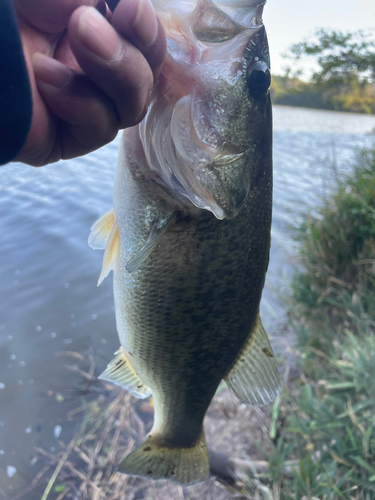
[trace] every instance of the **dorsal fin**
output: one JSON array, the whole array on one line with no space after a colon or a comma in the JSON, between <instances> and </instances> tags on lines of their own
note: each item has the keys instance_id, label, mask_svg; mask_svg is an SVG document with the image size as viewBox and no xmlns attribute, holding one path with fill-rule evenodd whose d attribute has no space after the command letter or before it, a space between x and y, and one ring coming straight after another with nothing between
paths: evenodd
<instances>
[{"instance_id":1,"label":"dorsal fin","mask_svg":"<svg viewBox=\"0 0 375 500\"><path fill-rule=\"evenodd\" d=\"M273 401L280 389L280 384L279 375L275 358L266 333L262 325L259 314L248 340L232 368L225 378L229 389L239 398L241 402L249 406L265 405Z\"/></svg>"},{"instance_id":2,"label":"dorsal fin","mask_svg":"<svg viewBox=\"0 0 375 500\"><path fill-rule=\"evenodd\" d=\"M151 391L141 380L133 368L123 348L122 347L115 353L115 357L108 365L106 370L97 378L111 382L123 388L136 397L142 399L149 397L151 395Z\"/></svg>"}]
</instances>

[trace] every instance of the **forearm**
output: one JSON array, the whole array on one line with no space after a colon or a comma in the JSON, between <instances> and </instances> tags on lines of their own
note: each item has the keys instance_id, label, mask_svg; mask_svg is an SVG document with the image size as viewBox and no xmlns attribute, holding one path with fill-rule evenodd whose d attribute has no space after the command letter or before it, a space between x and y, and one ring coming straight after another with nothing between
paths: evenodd
<instances>
[{"instance_id":1,"label":"forearm","mask_svg":"<svg viewBox=\"0 0 375 500\"><path fill-rule=\"evenodd\" d=\"M7 163L16 157L24 145L31 125L32 109L32 103L28 75L23 54L14 8L11 0L0 0L0 7L0 165Z\"/></svg>"}]
</instances>

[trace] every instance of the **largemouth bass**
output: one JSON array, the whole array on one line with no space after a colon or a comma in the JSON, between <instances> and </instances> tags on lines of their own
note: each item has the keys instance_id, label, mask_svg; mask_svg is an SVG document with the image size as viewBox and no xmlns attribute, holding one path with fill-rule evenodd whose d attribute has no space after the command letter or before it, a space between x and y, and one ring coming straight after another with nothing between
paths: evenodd
<instances>
[{"instance_id":1,"label":"largemouth bass","mask_svg":"<svg viewBox=\"0 0 375 500\"><path fill-rule=\"evenodd\" d=\"M121 142L114 192L114 207L94 224L88 243L94 248L105 248L100 282L113 269L116 318L121 347L101 377L118 384L140 399L153 395L155 412L154 425L142 444L129 454L119 466L119 471L154 478L167 478L184 485L203 480L210 473L202 420L220 382L224 377L230 389L247 405L267 404L274 399L279 387L278 372L273 353L259 317L259 305L269 258L272 192L272 123L269 90L270 81L268 45L262 19L263 2L256 0L217 0L180 1L158 0L154 4L167 36L167 56L160 79L153 91L148 112L141 124L124 132Z\"/></svg>"}]
</instances>

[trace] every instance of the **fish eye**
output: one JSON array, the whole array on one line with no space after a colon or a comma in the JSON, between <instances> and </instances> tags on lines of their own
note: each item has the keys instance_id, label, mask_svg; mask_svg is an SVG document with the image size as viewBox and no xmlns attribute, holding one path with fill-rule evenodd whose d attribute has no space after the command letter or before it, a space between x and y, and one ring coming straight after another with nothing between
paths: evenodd
<instances>
[{"instance_id":1,"label":"fish eye","mask_svg":"<svg viewBox=\"0 0 375 500\"><path fill-rule=\"evenodd\" d=\"M258 61L253 65L248 68L247 77L247 81L250 92L252 96L256 98L260 98L264 96L267 92L270 86L271 80L271 76L270 71L266 64Z\"/></svg>"}]
</instances>

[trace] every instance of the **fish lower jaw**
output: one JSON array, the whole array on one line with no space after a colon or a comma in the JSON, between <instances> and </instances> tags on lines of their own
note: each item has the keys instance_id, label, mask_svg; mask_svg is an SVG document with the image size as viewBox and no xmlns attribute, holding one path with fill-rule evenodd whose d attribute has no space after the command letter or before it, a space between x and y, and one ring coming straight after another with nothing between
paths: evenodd
<instances>
[{"instance_id":1,"label":"fish lower jaw","mask_svg":"<svg viewBox=\"0 0 375 500\"><path fill-rule=\"evenodd\" d=\"M198 208L210 211L219 219L224 219L224 213L210 192L203 188L199 180L199 174L202 169L210 165L214 159L222 154L218 149L203 142L197 136L191 114L191 101L192 97L188 95L179 99L173 108L161 106L157 100L152 103L146 116L139 126L138 130L146 162L145 166L150 173L153 180L167 188L175 194L185 197Z\"/></svg>"},{"instance_id":2,"label":"fish lower jaw","mask_svg":"<svg viewBox=\"0 0 375 500\"><path fill-rule=\"evenodd\" d=\"M180 157L175 151L176 164L182 165L180 168L179 175L164 175L165 170L163 167L155 168L155 163L148 163L147 167L149 171L150 177L153 181L176 194L181 196L190 201L196 208L207 210L214 214L217 219L224 219L225 215L223 210L216 202L213 196L207 191L203 189L199 182L197 169L193 168L190 163Z\"/></svg>"},{"instance_id":3,"label":"fish lower jaw","mask_svg":"<svg viewBox=\"0 0 375 500\"><path fill-rule=\"evenodd\" d=\"M186 95L177 100L174 107L162 107L163 102L153 101L146 116L139 126L139 135L146 160L146 166L154 181L178 195L185 197L197 208L210 211L219 220L235 217L238 213L236 196L232 196L222 178L221 171L227 169L230 164L235 171L235 164L246 154L246 149L223 140L217 132L212 132L210 136L205 137L203 133L198 130L198 124L194 117L196 113L194 109L194 95Z\"/></svg>"}]
</instances>

